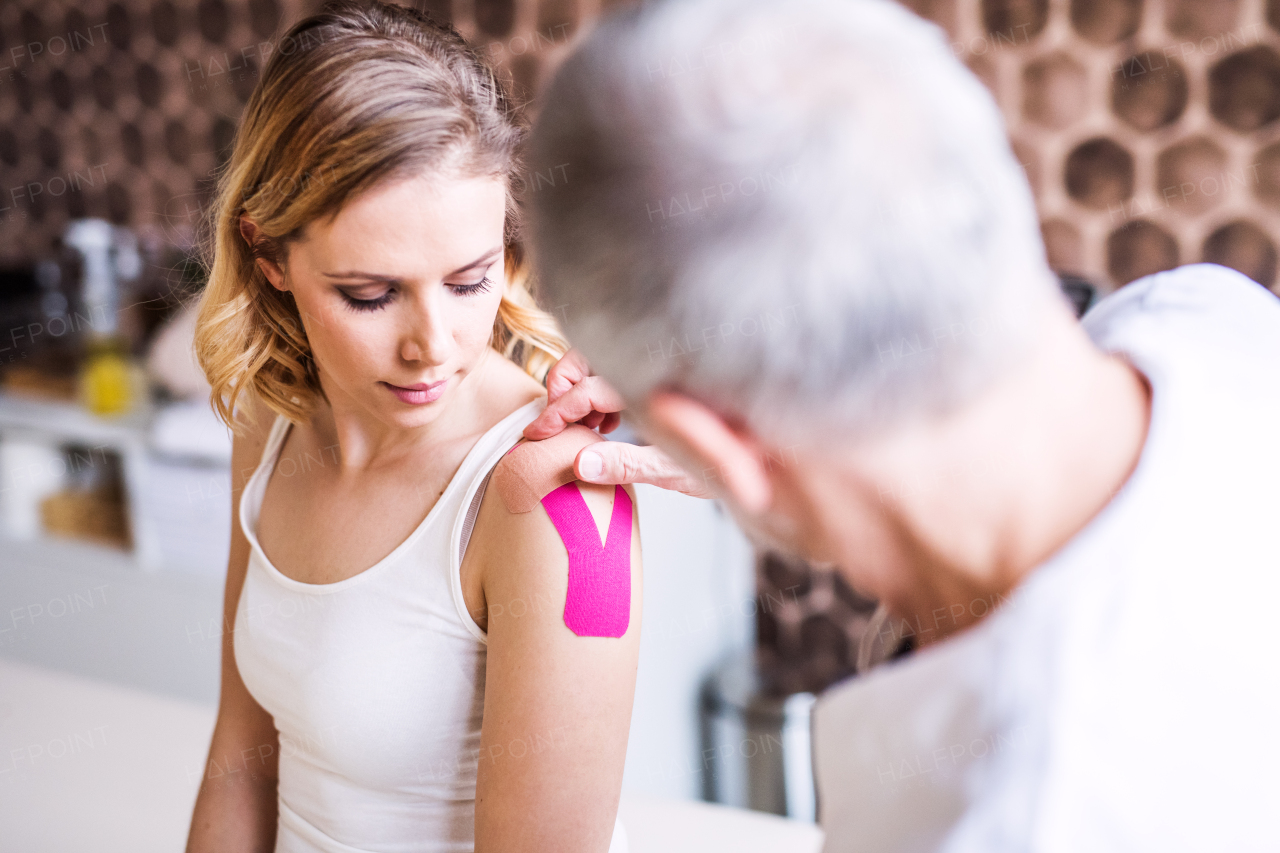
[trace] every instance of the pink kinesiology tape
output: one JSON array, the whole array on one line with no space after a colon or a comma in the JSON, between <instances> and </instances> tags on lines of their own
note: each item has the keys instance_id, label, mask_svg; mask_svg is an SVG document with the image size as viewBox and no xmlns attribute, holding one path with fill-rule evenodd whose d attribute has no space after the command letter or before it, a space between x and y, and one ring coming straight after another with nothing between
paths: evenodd
<instances>
[{"instance_id":1,"label":"pink kinesiology tape","mask_svg":"<svg viewBox=\"0 0 1280 853\"><path fill-rule=\"evenodd\" d=\"M596 524L575 482L570 482L555 489L540 500L566 546L569 558L569 575L564 618L565 623L577 636L621 637L628 629L630 606L630 553L632 518L632 501L622 485L615 486L614 503L605 542L601 543Z\"/></svg>"}]
</instances>

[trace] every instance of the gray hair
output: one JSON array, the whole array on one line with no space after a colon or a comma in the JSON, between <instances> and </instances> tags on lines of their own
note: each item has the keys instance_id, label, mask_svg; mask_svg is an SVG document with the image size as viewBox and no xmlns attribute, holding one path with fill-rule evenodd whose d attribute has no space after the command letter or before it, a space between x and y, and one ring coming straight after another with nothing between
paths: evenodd
<instances>
[{"instance_id":1,"label":"gray hair","mask_svg":"<svg viewBox=\"0 0 1280 853\"><path fill-rule=\"evenodd\" d=\"M946 410L979 390L1025 350L1058 286L1046 263L1032 193L1007 140L1002 116L988 91L952 54L940 29L887 0L668 0L605 20L563 64L552 82L530 145L532 174L559 172L529 195L533 244L544 294L560 308L571 340L632 405L660 387L679 389L771 438L861 433L892 425L905 416Z\"/></svg>"}]
</instances>

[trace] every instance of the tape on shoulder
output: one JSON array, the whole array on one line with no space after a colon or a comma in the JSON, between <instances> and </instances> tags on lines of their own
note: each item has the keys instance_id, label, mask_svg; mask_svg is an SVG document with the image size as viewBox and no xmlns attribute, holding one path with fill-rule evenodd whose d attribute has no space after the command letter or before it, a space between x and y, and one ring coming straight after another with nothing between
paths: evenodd
<instances>
[{"instance_id":1,"label":"tape on shoulder","mask_svg":"<svg viewBox=\"0 0 1280 853\"><path fill-rule=\"evenodd\" d=\"M622 485L615 485L613 508L605 542L601 543L595 522L576 482L560 486L541 499L541 503L565 544L569 560L564 623L577 636L622 637L628 629L631 600L630 567L632 503Z\"/></svg>"},{"instance_id":2,"label":"tape on shoulder","mask_svg":"<svg viewBox=\"0 0 1280 853\"><path fill-rule=\"evenodd\" d=\"M543 497L559 487L577 479L573 466L579 451L586 446L605 440L593 430L579 424L572 424L555 436L544 440L517 444L499 463L494 471L492 483L509 512L526 513L532 511Z\"/></svg>"}]
</instances>

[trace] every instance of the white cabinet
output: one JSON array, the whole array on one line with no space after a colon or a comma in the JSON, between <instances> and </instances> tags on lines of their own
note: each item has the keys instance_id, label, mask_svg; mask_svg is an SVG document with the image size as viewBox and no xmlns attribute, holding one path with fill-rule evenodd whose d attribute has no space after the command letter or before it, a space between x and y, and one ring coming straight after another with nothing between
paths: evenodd
<instances>
[{"instance_id":1,"label":"white cabinet","mask_svg":"<svg viewBox=\"0 0 1280 853\"><path fill-rule=\"evenodd\" d=\"M71 403L0 393L0 538L41 541L48 536L39 526L39 501L82 475L100 473L92 469L120 465L132 561L141 570L220 571L225 564L229 519L229 439L221 443L209 425L214 416L188 404L162 409L147 407L117 418L100 418ZM205 430L196 452L177 457L160 452L174 448L174 431L193 433ZM157 448L154 436L160 426L165 447Z\"/></svg>"}]
</instances>

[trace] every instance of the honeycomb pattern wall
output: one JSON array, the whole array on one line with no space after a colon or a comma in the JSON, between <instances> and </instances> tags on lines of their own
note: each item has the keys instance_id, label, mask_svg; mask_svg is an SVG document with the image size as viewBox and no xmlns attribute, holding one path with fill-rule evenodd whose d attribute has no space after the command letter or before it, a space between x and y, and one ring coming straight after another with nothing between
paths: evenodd
<instances>
[{"instance_id":1,"label":"honeycomb pattern wall","mask_svg":"<svg viewBox=\"0 0 1280 853\"><path fill-rule=\"evenodd\" d=\"M1083 275L1105 292L1147 274L1190 262L1211 261L1236 268L1267 287L1277 287L1277 247L1280 243L1280 0L903 0L911 9L944 27L954 50L990 88L1004 113L1013 143L1036 195L1050 264L1057 270Z\"/></svg>"},{"instance_id":2,"label":"honeycomb pattern wall","mask_svg":"<svg viewBox=\"0 0 1280 853\"><path fill-rule=\"evenodd\" d=\"M50 253L69 219L95 215L130 226L156 240L184 247L191 245L202 206L208 202L214 169L225 159L241 111L270 52L291 49L280 37L295 20L320 8L320 0L83 0L68 3L40 0L6 0L0 4L0 265L28 264ZM482 46L523 97L531 98L545 64L562 53L584 19L598 14L606 0L419 0L408 4L454 24L468 38Z\"/></svg>"},{"instance_id":3,"label":"honeycomb pattern wall","mask_svg":"<svg viewBox=\"0 0 1280 853\"><path fill-rule=\"evenodd\" d=\"M151 3L113 3L91 0L64 5L45 2L7 2L0 6L0 182L0 260L11 263L28 262L49 253L68 219L95 215L143 229L157 229L171 242L190 244L202 191L207 192L210 175L230 142L239 112L253 86L260 64L259 45L268 46L292 5L271 0L177 4L167 0Z\"/></svg>"}]
</instances>

